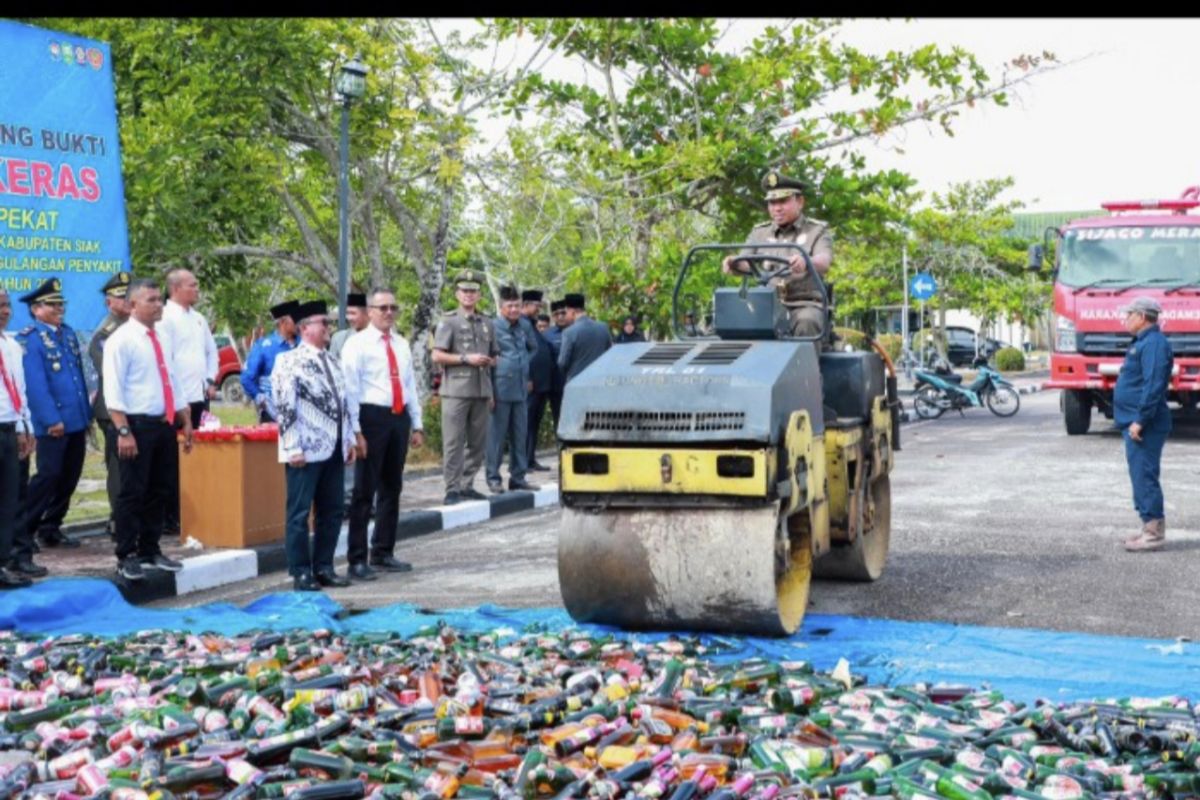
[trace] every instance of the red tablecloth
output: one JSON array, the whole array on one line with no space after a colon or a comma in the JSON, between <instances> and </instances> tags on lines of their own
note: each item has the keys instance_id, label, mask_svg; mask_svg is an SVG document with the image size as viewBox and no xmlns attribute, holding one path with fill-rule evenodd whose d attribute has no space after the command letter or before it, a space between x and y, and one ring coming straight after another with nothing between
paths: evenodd
<instances>
[{"instance_id":1,"label":"red tablecloth","mask_svg":"<svg viewBox=\"0 0 1200 800\"><path fill-rule=\"evenodd\" d=\"M231 426L209 431L195 431L193 438L194 442L243 441L253 441L274 442L278 441L278 426L274 422L252 426Z\"/></svg>"}]
</instances>

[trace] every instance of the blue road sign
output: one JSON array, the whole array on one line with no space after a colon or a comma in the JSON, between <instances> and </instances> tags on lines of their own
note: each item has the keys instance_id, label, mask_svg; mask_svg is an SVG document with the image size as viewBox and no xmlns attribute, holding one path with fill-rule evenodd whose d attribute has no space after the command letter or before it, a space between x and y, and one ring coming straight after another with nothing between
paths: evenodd
<instances>
[{"instance_id":1,"label":"blue road sign","mask_svg":"<svg viewBox=\"0 0 1200 800\"><path fill-rule=\"evenodd\" d=\"M931 274L923 272L918 272L910 279L909 286L910 295L915 299L920 301L924 301L929 299L935 295L937 291L937 283Z\"/></svg>"}]
</instances>

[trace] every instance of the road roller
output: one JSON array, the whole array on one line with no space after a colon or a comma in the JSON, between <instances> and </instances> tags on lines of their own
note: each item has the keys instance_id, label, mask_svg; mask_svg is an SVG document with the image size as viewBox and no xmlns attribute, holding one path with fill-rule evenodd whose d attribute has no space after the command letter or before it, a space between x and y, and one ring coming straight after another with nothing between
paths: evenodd
<instances>
[{"instance_id":1,"label":"road roller","mask_svg":"<svg viewBox=\"0 0 1200 800\"><path fill-rule=\"evenodd\" d=\"M789 271L787 255L745 254L745 245L712 244L691 248L673 291L674 340L614 346L566 385L559 424L561 516L557 562L563 603L574 620L637 629L712 631L779 636L795 633L806 611L812 576L872 582L883 574L890 537L890 475L899 432L895 374L883 352L848 351L833 347L827 288L820 282L826 329L813 337L794 337L775 280ZM752 273L737 287L718 287L713 295L711 335L687 337L678 325L680 294L694 262L710 261L722 251L738 251ZM771 252L803 249L780 243Z\"/></svg>"}]
</instances>

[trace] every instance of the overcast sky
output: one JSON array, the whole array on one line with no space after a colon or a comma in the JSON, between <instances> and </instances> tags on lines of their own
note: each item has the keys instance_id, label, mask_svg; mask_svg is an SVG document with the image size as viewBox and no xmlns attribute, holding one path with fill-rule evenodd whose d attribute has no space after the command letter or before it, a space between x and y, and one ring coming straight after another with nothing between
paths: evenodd
<instances>
[{"instance_id":1,"label":"overcast sky","mask_svg":"<svg viewBox=\"0 0 1200 800\"><path fill-rule=\"evenodd\" d=\"M873 165L899 168L915 176L926 189L940 189L952 182L1010 175L1017 180L1011 197L1026 201L1028 211L1059 211L1095 208L1104 200L1177 196L1185 187L1200 182L1197 95L1194 87L1196 42L1200 40L1200 20L961 20L939 19L907 22L857 21L848 24L846 39L874 51L933 42L946 47L955 43L974 53L993 76L1001 75L1003 62L1020 53L1050 50L1063 62L1093 54L1089 59L1036 78L1019 88L1007 108L981 104L962 113L953 138L915 126L902 133L905 155L876 150L868 157Z\"/></svg>"},{"instance_id":2,"label":"overcast sky","mask_svg":"<svg viewBox=\"0 0 1200 800\"><path fill-rule=\"evenodd\" d=\"M1196 42L1200 41L1200 20L917 19L848 21L839 37L875 54L932 42L946 48L957 44L974 53L993 78L1001 76L1005 63L1021 53L1053 52L1062 62L1088 57L1080 62L1038 77L1012 91L1008 108L985 103L963 111L952 138L922 123L888 136L887 144L900 144L905 154L866 143L861 148L873 168L898 168L916 177L924 190L943 190L949 183L1012 175L1017 184L1007 197L1025 201L1027 211L1061 211L1097 208L1103 200L1177 196L1187 186L1200 182L1197 94L1192 84L1196 71ZM750 40L768 24L768 20L735 20L722 45L733 47ZM503 132L500 120L482 126L489 139ZM554 73L564 65L551 62L544 67Z\"/></svg>"}]
</instances>

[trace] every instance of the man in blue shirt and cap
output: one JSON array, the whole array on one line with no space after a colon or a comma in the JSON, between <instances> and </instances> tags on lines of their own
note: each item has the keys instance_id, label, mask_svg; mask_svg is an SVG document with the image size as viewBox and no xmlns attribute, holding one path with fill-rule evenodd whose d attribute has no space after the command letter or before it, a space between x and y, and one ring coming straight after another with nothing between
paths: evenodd
<instances>
[{"instance_id":1,"label":"man in blue shirt and cap","mask_svg":"<svg viewBox=\"0 0 1200 800\"><path fill-rule=\"evenodd\" d=\"M1172 426L1167 398L1173 365L1173 355L1171 345L1157 324L1162 309L1157 301L1148 297L1137 297L1121 309L1123 325L1133 336L1114 391L1114 421L1123 433L1126 457L1132 485L1134 506L1143 523L1142 531L1124 541L1125 550L1135 552L1161 549L1165 542L1164 499L1159 479L1162 450Z\"/></svg>"},{"instance_id":2,"label":"man in blue shirt and cap","mask_svg":"<svg viewBox=\"0 0 1200 800\"><path fill-rule=\"evenodd\" d=\"M31 534L36 533L46 547L78 547L79 543L63 534L60 528L81 475L86 453L86 431L93 417L83 368L82 349L76 332L64 322L65 305L60 278L49 278L33 291L18 298L29 305L35 323L19 331L18 338L25 351L23 362L29 406L32 415L36 440L37 473L29 482L19 523ZM29 553L13 552L14 561L27 562ZM23 466L22 482L28 478L28 461ZM31 543L32 537L27 535L24 540Z\"/></svg>"},{"instance_id":3,"label":"man in blue shirt and cap","mask_svg":"<svg viewBox=\"0 0 1200 800\"><path fill-rule=\"evenodd\" d=\"M270 312L276 324L276 331L256 341L252 347L240 376L240 380L247 397L251 398L258 410L260 423L276 421L276 412L272 397L270 378L277 356L298 346L294 316L300 304L295 300L290 300L271 307Z\"/></svg>"}]
</instances>

